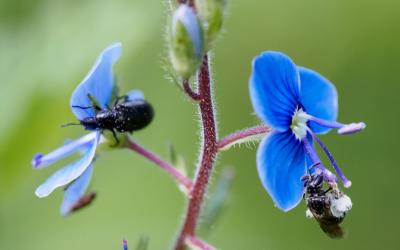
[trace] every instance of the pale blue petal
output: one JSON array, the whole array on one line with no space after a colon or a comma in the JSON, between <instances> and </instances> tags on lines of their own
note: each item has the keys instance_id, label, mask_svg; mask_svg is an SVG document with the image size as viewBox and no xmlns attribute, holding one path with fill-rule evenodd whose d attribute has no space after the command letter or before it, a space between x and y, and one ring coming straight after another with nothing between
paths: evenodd
<instances>
[{"instance_id":1,"label":"pale blue petal","mask_svg":"<svg viewBox=\"0 0 400 250\"><path fill-rule=\"evenodd\" d=\"M83 120L85 118L94 116L95 112L93 108L84 109L74 108L71 106L89 107L93 105L88 97L89 94L98 101L101 108L106 108L112 95L114 78L112 69L113 65L120 56L121 52L121 43L116 43L106 48L101 54L88 74L75 90L71 97L70 104L72 111L79 120Z\"/></svg>"},{"instance_id":2,"label":"pale blue petal","mask_svg":"<svg viewBox=\"0 0 400 250\"><path fill-rule=\"evenodd\" d=\"M77 203L84 195L89 185L93 170L93 165L90 165L83 173L80 177L79 177L65 189L64 195L64 199L60 210L61 215L64 216L68 215L71 212L73 208Z\"/></svg>"},{"instance_id":3,"label":"pale blue petal","mask_svg":"<svg viewBox=\"0 0 400 250\"><path fill-rule=\"evenodd\" d=\"M194 12L189 6L185 4L181 4L177 10L174 13L172 23L173 21L173 32L175 35L176 24L179 20L182 23L189 35L192 41L195 50L195 54L197 58L200 58L202 51L203 44L202 37L202 32L201 30L199 21L196 14Z\"/></svg>"},{"instance_id":4,"label":"pale blue petal","mask_svg":"<svg viewBox=\"0 0 400 250\"><path fill-rule=\"evenodd\" d=\"M48 196L52 192L57 188L68 184L78 178L91 164L95 156L96 150L100 136L100 132L96 132L96 137L92 142L90 148L82 158L71 164L61 169L56 172L50 177L40 186L36 189L35 194L40 198Z\"/></svg>"},{"instance_id":5,"label":"pale blue petal","mask_svg":"<svg viewBox=\"0 0 400 250\"><path fill-rule=\"evenodd\" d=\"M140 100L144 100L144 95L142 91L136 90L132 90L127 93L127 98L129 101Z\"/></svg>"},{"instance_id":6,"label":"pale blue petal","mask_svg":"<svg viewBox=\"0 0 400 250\"><path fill-rule=\"evenodd\" d=\"M301 90L300 94L301 102L306 112L311 115L318 118L330 121L336 121L338 114L338 97L336 89L334 85L328 80L316 72L309 69L303 67L299 67L300 76L301 82ZM311 130L315 133L324 133L328 132L331 128L320 126L314 122L310 121L310 126Z\"/></svg>"},{"instance_id":7,"label":"pale blue petal","mask_svg":"<svg viewBox=\"0 0 400 250\"><path fill-rule=\"evenodd\" d=\"M284 211L287 211L293 208L301 201L303 193L303 184L300 178L307 173L306 155L303 147L301 141L297 140L290 130L286 132L274 132L265 138L264 138L259 147L257 154L257 165L259 176L263 185L273 200L277 207Z\"/></svg>"},{"instance_id":8,"label":"pale blue petal","mask_svg":"<svg viewBox=\"0 0 400 250\"><path fill-rule=\"evenodd\" d=\"M299 94L300 90L299 75L296 66L289 57L279 52L265 52L253 59L252 72L250 82L250 95L254 110L261 119L278 131L287 131L291 125L292 117L299 104Z\"/></svg>"},{"instance_id":9,"label":"pale blue petal","mask_svg":"<svg viewBox=\"0 0 400 250\"><path fill-rule=\"evenodd\" d=\"M92 144L96 137L96 132L92 132L76 140L70 141L64 145L49 153L45 155L40 153L35 155L32 161L32 164L35 169L38 169L46 167L59 160L72 154L73 153L86 148Z\"/></svg>"}]
</instances>

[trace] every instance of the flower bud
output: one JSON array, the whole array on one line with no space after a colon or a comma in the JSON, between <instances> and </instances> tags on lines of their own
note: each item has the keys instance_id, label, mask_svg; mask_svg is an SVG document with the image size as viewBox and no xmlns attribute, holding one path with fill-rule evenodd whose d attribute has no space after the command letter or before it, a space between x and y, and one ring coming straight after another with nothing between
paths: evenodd
<instances>
[{"instance_id":1,"label":"flower bud","mask_svg":"<svg viewBox=\"0 0 400 250\"><path fill-rule=\"evenodd\" d=\"M196 5L199 13L202 19L206 22L207 34L207 45L209 49L217 37L222 27L224 11L226 3L226 0L196 0Z\"/></svg>"},{"instance_id":2,"label":"flower bud","mask_svg":"<svg viewBox=\"0 0 400 250\"><path fill-rule=\"evenodd\" d=\"M189 6L183 4L173 13L172 24L172 29L170 33L170 56L172 64L176 73L186 79L187 79L194 74L201 60L203 51L203 38L202 29L198 18L194 12Z\"/></svg>"}]
</instances>

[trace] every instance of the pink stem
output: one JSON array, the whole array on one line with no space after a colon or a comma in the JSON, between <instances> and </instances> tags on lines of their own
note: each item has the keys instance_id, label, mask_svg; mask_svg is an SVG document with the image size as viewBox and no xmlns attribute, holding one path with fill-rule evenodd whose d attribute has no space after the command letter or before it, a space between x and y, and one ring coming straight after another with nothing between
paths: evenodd
<instances>
[{"instance_id":1,"label":"pink stem","mask_svg":"<svg viewBox=\"0 0 400 250\"><path fill-rule=\"evenodd\" d=\"M190 191L189 202L184 222L174 249L177 250L185 250L185 241L186 237L195 235L195 232L202 204L213 169L216 155L218 151L217 144L217 139L216 126L214 114L213 101L211 93L211 86L209 70L208 56L206 54L198 74L199 90L200 99L199 102L203 132L202 152L200 164L198 167L197 173L192 190Z\"/></svg>"},{"instance_id":2,"label":"pink stem","mask_svg":"<svg viewBox=\"0 0 400 250\"><path fill-rule=\"evenodd\" d=\"M184 186L189 190L192 188L193 184L191 180L185 176L180 172L173 166L159 158L157 155L149 151L140 145L136 143L132 140L128 139L127 143L127 147L132 150L136 152L140 155L146 158L160 167L164 170L166 171L177 180L180 184Z\"/></svg>"},{"instance_id":3,"label":"pink stem","mask_svg":"<svg viewBox=\"0 0 400 250\"><path fill-rule=\"evenodd\" d=\"M198 248L202 250L215 250L215 248L209 245L200 239L194 236L190 235L188 235L187 237L186 235L186 240L188 244L188 245L192 245L197 247Z\"/></svg>"},{"instance_id":4,"label":"pink stem","mask_svg":"<svg viewBox=\"0 0 400 250\"><path fill-rule=\"evenodd\" d=\"M189 81L187 80L183 80L183 87L185 91L186 94L192 99L196 101L199 101L200 97L199 94L194 91L189 84Z\"/></svg>"},{"instance_id":5,"label":"pink stem","mask_svg":"<svg viewBox=\"0 0 400 250\"><path fill-rule=\"evenodd\" d=\"M234 133L225 137L218 142L218 147L219 149L223 148L228 145L244 138L255 135L267 133L271 131L271 128L267 126L263 125L259 126L245 129Z\"/></svg>"},{"instance_id":6,"label":"pink stem","mask_svg":"<svg viewBox=\"0 0 400 250\"><path fill-rule=\"evenodd\" d=\"M180 4L185 4L185 3L187 4L194 9L195 9L194 2L194 0L178 0L176 1Z\"/></svg>"}]
</instances>

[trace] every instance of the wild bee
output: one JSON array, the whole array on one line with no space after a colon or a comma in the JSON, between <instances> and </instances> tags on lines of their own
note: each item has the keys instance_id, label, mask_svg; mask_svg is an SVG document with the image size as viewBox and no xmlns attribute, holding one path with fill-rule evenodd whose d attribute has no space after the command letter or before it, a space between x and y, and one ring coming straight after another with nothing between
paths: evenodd
<instances>
[{"instance_id":1,"label":"wild bee","mask_svg":"<svg viewBox=\"0 0 400 250\"><path fill-rule=\"evenodd\" d=\"M314 217L319 224L322 230L331 238L337 238L335 239L343 238L344 232L340 224L343 221L346 214L351 208L352 204L350 198L340 191L339 191L337 187L330 187L326 190L323 189L324 180L322 174L314 173L305 176L301 179L304 183L305 191L304 197L308 209L307 212L311 217Z\"/></svg>"}]
</instances>

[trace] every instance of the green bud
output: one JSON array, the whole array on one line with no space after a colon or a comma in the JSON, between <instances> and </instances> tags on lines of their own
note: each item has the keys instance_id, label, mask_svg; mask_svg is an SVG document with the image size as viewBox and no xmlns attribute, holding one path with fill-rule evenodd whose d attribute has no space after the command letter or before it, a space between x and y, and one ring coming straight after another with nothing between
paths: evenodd
<instances>
[{"instance_id":1,"label":"green bud","mask_svg":"<svg viewBox=\"0 0 400 250\"><path fill-rule=\"evenodd\" d=\"M196 71L202 58L203 52L203 31L198 18L191 8L183 4L173 13L172 28L170 32L170 55L172 66L178 75L186 79L190 78Z\"/></svg>"},{"instance_id":2,"label":"green bud","mask_svg":"<svg viewBox=\"0 0 400 250\"><path fill-rule=\"evenodd\" d=\"M207 48L210 48L217 37L222 27L225 7L226 5L226 0L196 0L196 4L199 13L201 17L206 23L207 44Z\"/></svg>"}]
</instances>

